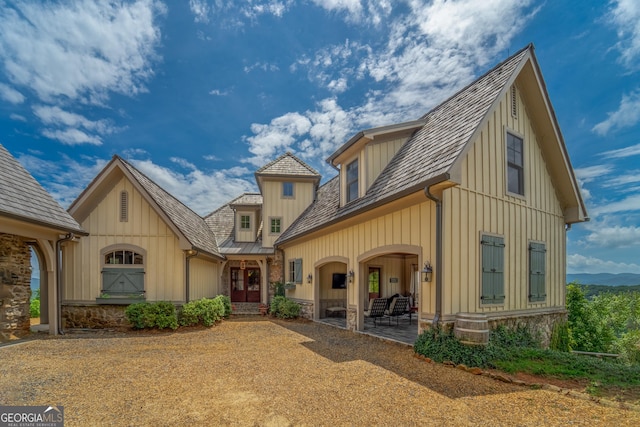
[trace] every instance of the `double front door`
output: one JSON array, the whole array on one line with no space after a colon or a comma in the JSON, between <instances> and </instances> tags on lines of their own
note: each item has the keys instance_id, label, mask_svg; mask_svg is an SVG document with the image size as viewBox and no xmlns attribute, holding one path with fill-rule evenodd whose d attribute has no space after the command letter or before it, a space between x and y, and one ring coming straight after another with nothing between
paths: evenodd
<instances>
[{"instance_id":1,"label":"double front door","mask_svg":"<svg viewBox=\"0 0 640 427\"><path fill-rule=\"evenodd\" d=\"M237 268L230 268L231 280L231 302L260 302L260 285L261 281L260 274L260 269L256 268L247 268L243 269Z\"/></svg>"}]
</instances>

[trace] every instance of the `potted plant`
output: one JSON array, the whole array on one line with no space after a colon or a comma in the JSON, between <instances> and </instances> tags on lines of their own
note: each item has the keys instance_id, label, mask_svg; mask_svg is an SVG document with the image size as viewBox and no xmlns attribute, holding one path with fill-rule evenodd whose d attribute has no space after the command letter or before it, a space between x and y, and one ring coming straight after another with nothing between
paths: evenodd
<instances>
[{"instance_id":1,"label":"potted plant","mask_svg":"<svg viewBox=\"0 0 640 427\"><path fill-rule=\"evenodd\" d=\"M261 303L259 305L259 309L260 313L262 316L266 316L268 312L269 306L265 304Z\"/></svg>"}]
</instances>

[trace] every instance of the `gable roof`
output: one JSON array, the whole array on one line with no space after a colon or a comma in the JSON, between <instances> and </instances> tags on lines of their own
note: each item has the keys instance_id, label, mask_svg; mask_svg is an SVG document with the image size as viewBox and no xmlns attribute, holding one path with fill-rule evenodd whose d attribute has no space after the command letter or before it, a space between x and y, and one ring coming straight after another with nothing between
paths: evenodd
<instances>
[{"instance_id":1,"label":"gable roof","mask_svg":"<svg viewBox=\"0 0 640 427\"><path fill-rule=\"evenodd\" d=\"M70 206L69 211L72 215L85 217L92 208L92 201L94 193L103 194L110 190L120 177L120 173L124 174L133 184L152 207L165 221L181 239L181 249L191 249L203 252L216 257L222 257L217 246L215 237L212 231L201 217L121 157L114 155L112 159Z\"/></svg>"},{"instance_id":2,"label":"gable roof","mask_svg":"<svg viewBox=\"0 0 640 427\"><path fill-rule=\"evenodd\" d=\"M330 181L318 191L318 200L311 206L281 235L275 244L280 244L325 226L416 192L438 183L459 184L459 168L466 152L495 107L526 65L531 63L538 73L537 78L542 82L532 45L528 45L431 110L419 119L426 121L401 147L363 196L339 208L339 186L337 182ZM544 86L540 82L539 89L545 99L552 127L558 136L555 151L560 154L564 162L555 172L564 187L565 197L576 209L572 222L583 221L586 216L586 210L577 185L559 129ZM321 196L328 199L321 200Z\"/></svg>"},{"instance_id":3,"label":"gable roof","mask_svg":"<svg viewBox=\"0 0 640 427\"><path fill-rule=\"evenodd\" d=\"M291 178L309 180L313 181L317 186L322 176L310 166L290 152L289 151L259 169L255 173L256 180L261 192L263 179L267 177L278 178Z\"/></svg>"},{"instance_id":4,"label":"gable roof","mask_svg":"<svg viewBox=\"0 0 640 427\"><path fill-rule=\"evenodd\" d=\"M88 234L68 212L57 202L53 198L13 156L0 144L0 216L8 217L22 221L47 227L62 232L70 232L82 235Z\"/></svg>"},{"instance_id":5,"label":"gable roof","mask_svg":"<svg viewBox=\"0 0 640 427\"><path fill-rule=\"evenodd\" d=\"M243 206L257 206L262 204L262 195L255 193L245 193L214 211L204 218L205 221L215 235L220 252L227 255L234 254L244 254L248 255L263 254L273 254L273 248L263 248L261 237L262 233L258 230L255 242L235 242L234 239L235 214L234 207Z\"/></svg>"}]
</instances>

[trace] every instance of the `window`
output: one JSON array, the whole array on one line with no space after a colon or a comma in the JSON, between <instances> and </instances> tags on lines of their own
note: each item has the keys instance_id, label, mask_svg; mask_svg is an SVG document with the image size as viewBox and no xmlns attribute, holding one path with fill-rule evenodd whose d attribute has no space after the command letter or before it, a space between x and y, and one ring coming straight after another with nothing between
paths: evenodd
<instances>
[{"instance_id":1,"label":"window","mask_svg":"<svg viewBox=\"0 0 640 427\"><path fill-rule=\"evenodd\" d=\"M270 221L270 233L276 234L281 233L281 218L271 218Z\"/></svg>"},{"instance_id":2,"label":"window","mask_svg":"<svg viewBox=\"0 0 640 427\"><path fill-rule=\"evenodd\" d=\"M358 190L358 161L357 159L347 165L346 174L346 201L347 203L358 198L359 197Z\"/></svg>"},{"instance_id":3,"label":"window","mask_svg":"<svg viewBox=\"0 0 640 427\"><path fill-rule=\"evenodd\" d=\"M486 235L482 235L481 243L482 271L481 304L492 304L503 303L505 298L504 291L504 238L500 237Z\"/></svg>"},{"instance_id":4,"label":"window","mask_svg":"<svg viewBox=\"0 0 640 427\"><path fill-rule=\"evenodd\" d=\"M285 198L293 198L294 196L294 183L292 182L283 182L282 185L282 196Z\"/></svg>"},{"instance_id":5,"label":"window","mask_svg":"<svg viewBox=\"0 0 640 427\"><path fill-rule=\"evenodd\" d=\"M130 250L118 250L109 252L104 255L104 265L113 265L117 264L122 265L139 265L143 264L143 255Z\"/></svg>"},{"instance_id":6,"label":"window","mask_svg":"<svg viewBox=\"0 0 640 427\"><path fill-rule=\"evenodd\" d=\"M120 222L127 222L128 220L128 195L127 191L122 191L120 194Z\"/></svg>"},{"instance_id":7,"label":"window","mask_svg":"<svg viewBox=\"0 0 640 427\"><path fill-rule=\"evenodd\" d=\"M523 149L523 139L509 133L507 133L507 178L508 192L520 195L524 195L524 172Z\"/></svg>"},{"instance_id":8,"label":"window","mask_svg":"<svg viewBox=\"0 0 640 427\"><path fill-rule=\"evenodd\" d=\"M302 284L302 259L299 258L289 261L289 281L293 283Z\"/></svg>"},{"instance_id":9,"label":"window","mask_svg":"<svg viewBox=\"0 0 640 427\"><path fill-rule=\"evenodd\" d=\"M532 302L544 301L546 298L545 282L546 268L546 248L544 243L537 243L531 242L529 245L529 301Z\"/></svg>"},{"instance_id":10,"label":"window","mask_svg":"<svg viewBox=\"0 0 640 427\"><path fill-rule=\"evenodd\" d=\"M250 230L251 226L250 221L250 216L248 215L241 215L240 228L243 230Z\"/></svg>"}]
</instances>

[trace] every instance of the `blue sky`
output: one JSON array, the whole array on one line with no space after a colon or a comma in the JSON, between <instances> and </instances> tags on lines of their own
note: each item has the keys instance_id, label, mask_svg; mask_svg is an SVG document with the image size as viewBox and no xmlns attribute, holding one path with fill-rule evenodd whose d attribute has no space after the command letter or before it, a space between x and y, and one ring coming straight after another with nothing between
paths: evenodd
<instances>
[{"instance_id":1,"label":"blue sky","mask_svg":"<svg viewBox=\"0 0 640 427\"><path fill-rule=\"evenodd\" d=\"M323 160L359 130L417 118L512 53L533 42L561 128L589 210L591 222L574 226L568 234L568 273L640 272L640 3L636 0L598 1L467 0L451 1L286 0L272 1L189 0L165 2L150 0L130 1L0 2L0 141L65 208L116 153L123 156L202 216L243 192L257 190L253 171L289 149L323 174L325 180L336 174Z\"/></svg>"}]
</instances>

